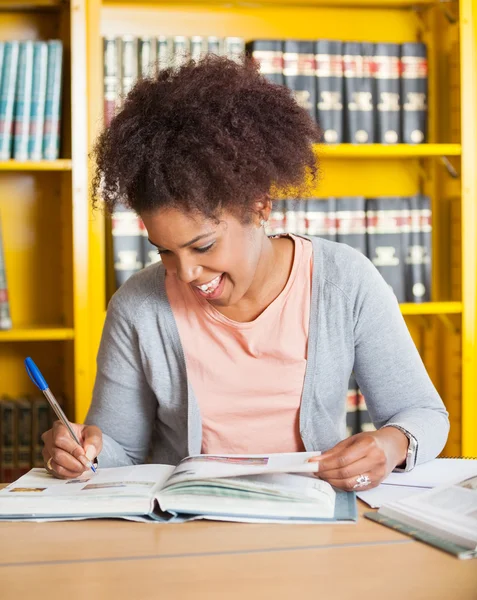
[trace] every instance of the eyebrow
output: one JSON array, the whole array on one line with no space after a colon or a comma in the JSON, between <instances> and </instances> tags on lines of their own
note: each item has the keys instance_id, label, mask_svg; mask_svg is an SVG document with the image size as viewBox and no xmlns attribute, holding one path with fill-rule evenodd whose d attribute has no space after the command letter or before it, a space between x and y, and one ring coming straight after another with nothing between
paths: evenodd
<instances>
[{"instance_id":1,"label":"eyebrow","mask_svg":"<svg viewBox=\"0 0 477 600\"><path fill-rule=\"evenodd\" d=\"M180 248L184 248L189 246L204 238L209 236L216 232L215 231L215 230L200 235L194 238L188 242L181 245ZM162 249L162 247L155 244L148 238L149 242L154 246L159 249Z\"/></svg>"}]
</instances>

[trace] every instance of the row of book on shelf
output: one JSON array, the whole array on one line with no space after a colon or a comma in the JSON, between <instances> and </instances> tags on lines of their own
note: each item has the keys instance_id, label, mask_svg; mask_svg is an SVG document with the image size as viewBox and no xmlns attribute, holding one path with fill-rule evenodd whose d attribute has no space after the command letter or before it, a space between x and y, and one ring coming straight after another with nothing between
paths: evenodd
<instances>
[{"instance_id":1,"label":"row of book on shelf","mask_svg":"<svg viewBox=\"0 0 477 600\"><path fill-rule=\"evenodd\" d=\"M63 58L63 46L61 40L37 41L0 41L0 160L56 160L59 156Z\"/></svg>"},{"instance_id":2,"label":"row of book on shelf","mask_svg":"<svg viewBox=\"0 0 477 600\"><path fill-rule=\"evenodd\" d=\"M274 235L288 233L316 236L350 245L370 259L393 290L399 302L425 302L431 300L431 261L432 257L431 238L432 232L430 198L424 195L417 194L409 197L385 197L371 198L357 197L290 199L275 200L267 227L267 234ZM122 285L130 276L160 259L156 248L148 241L147 232L141 220L133 211L120 207L112 214L112 249L116 287Z\"/></svg>"},{"instance_id":3,"label":"row of book on shelf","mask_svg":"<svg viewBox=\"0 0 477 600\"><path fill-rule=\"evenodd\" d=\"M331 40L306 41L298 40L257 40L246 43L247 52L259 62L262 73L270 80L291 89L298 103L307 110L320 126L323 132L323 141L327 143L378 143L389 144L402 143L417 144L427 142L428 71L427 46L421 42L395 43L377 43Z\"/></svg>"},{"instance_id":4,"label":"row of book on shelf","mask_svg":"<svg viewBox=\"0 0 477 600\"><path fill-rule=\"evenodd\" d=\"M188 58L199 59L207 53L227 56L238 61L247 53L259 63L261 72L274 83L288 87L300 105L305 108L318 123L323 131L323 141L329 143L425 143L427 138L428 72L427 49L421 42L394 43L347 42L335 40L302 41L298 40L256 40L245 43L240 37L163 36L139 38L128 36L103 38L104 56L104 105L105 123L109 124L114 113L137 79L155 75L158 70L169 67L177 68Z\"/></svg>"},{"instance_id":5,"label":"row of book on shelf","mask_svg":"<svg viewBox=\"0 0 477 600\"><path fill-rule=\"evenodd\" d=\"M56 418L47 401L43 396L30 396L26 395L16 398L5 396L0 396L0 482L10 482L29 471L32 467L42 467L44 463L42 455L43 443L41 437L44 432L51 428L53 422Z\"/></svg>"}]
</instances>

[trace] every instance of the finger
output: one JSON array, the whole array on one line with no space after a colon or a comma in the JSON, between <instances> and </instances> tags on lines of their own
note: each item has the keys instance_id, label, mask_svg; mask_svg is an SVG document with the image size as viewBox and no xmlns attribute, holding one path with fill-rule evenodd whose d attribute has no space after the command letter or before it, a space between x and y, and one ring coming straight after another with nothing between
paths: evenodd
<instances>
[{"instance_id":1,"label":"finger","mask_svg":"<svg viewBox=\"0 0 477 600\"><path fill-rule=\"evenodd\" d=\"M87 461L85 456L83 455L78 459L68 452L63 450L60 448L54 447L50 454L54 463L65 470L70 472L75 473L75 476L85 471L87 467Z\"/></svg>"},{"instance_id":2,"label":"finger","mask_svg":"<svg viewBox=\"0 0 477 600\"><path fill-rule=\"evenodd\" d=\"M55 477L66 479L73 479L79 477L84 471L83 466L80 471L72 471L66 468L59 464L53 459L50 462L52 473Z\"/></svg>"},{"instance_id":3,"label":"finger","mask_svg":"<svg viewBox=\"0 0 477 600\"><path fill-rule=\"evenodd\" d=\"M376 471L376 465L369 457L365 457L341 468L337 469L332 469L325 472L320 471L318 474L319 478L329 482L338 480L347 481L355 480L360 475Z\"/></svg>"},{"instance_id":4,"label":"finger","mask_svg":"<svg viewBox=\"0 0 477 600\"><path fill-rule=\"evenodd\" d=\"M87 458L92 461L99 455L102 449L102 433L100 429L95 426L89 425L84 428L83 433L83 447Z\"/></svg>"},{"instance_id":5,"label":"finger","mask_svg":"<svg viewBox=\"0 0 477 600\"><path fill-rule=\"evenodd\" d=\"M324 453L319 463L319 468L318 472L320 477L329 471L336 471L347 467L353 463L368 456L371 451L370 444L364 438L355 443L351 444L346 447L336 447L326 455Z\"/></svg>"},{"instance_id":6,"label":"finger","mask_svg":"<svg viewBox=\"0 0 477 600\"><path fill-rule=\"evenodd\" d=\"M82 449L73 438L68 430L63 423L59 421L55 421L53 425L52 432L52 441L53 447L57 447L62 449L71 454L75 451L78 456L78 448L80 454L84 454Z\"/></svg>"},{"instance_id":7,"label":"finger","mask_svg":"<svg viewBox=\"0 0 477 600\"><path fill-rule=\"evenodd\" d=\"M383 479L378 477L373 477L373 474L366 473L362 473L356 477L348 479L333 479L327 480L328 483L337 488L346 491L356 491L356 492L368 490L373 488L377 486ZM366 483L366 476L369 480L369 483Z\"/></svg>"}]
</instances>

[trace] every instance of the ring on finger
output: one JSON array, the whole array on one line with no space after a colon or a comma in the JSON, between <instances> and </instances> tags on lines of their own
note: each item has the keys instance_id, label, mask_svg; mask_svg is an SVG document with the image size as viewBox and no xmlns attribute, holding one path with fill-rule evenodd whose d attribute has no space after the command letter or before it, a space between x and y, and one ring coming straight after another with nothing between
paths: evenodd
<instances>
[{"instance_id":1,"label":"ring on finger","mask_svg":"<svg viewBox=\"0 0 477 600\"><path fill-rule=\"evenodd\" d=\"M54 458L50 457L47 462L46 464L46 468L48 471L52 471L53 470L51 464L53 459Z\"/></svg>"},{"instance_id":2,"label":"ring on finger","mask_svg":"<svg viewBox=\"0 0 477 600\"><path fill-rule=\"evenodd\" d=\"M371 484L371 482L370 478L366 475L360 475L355 479L356 483L353 487L354 489L358 488L365 487Z\"/></svg>"}]
</instances>

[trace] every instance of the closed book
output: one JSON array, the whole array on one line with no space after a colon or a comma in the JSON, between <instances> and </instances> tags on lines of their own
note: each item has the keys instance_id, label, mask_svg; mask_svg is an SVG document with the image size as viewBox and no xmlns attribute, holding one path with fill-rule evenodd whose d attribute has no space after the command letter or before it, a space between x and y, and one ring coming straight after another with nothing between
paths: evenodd
<instances>
[{"instance_id":1,"label":"closed book","mask_svg":"<svg viewBox=\"0 0 477 600\"><path fill-rule=\"evenodd\" d=\"M351 375L348 385L346 404L346 427L348 436L354 435L360 432L359 425L358 402L358 389L355 378Z\"/></svg>"},{"instance_id":2,"label":"closed book","mask_svg":"<svg viewBox=\"0 0 477 600\"><path fill-rule=\"evenodd\" d=\"M0 454L1 458L0 469L0 481L5 482L10 482L15 479L16 465L16 444L17 432L16 405L14 401L5 396L0 399Z\"/></svg>"},{"instance_id":3,"label":"closed book","mask_svg":"<svg viewBox=\"0 0 477 600\"><path fill-rule=\"evenodd\" d=\"M306 201L306 231L307 235L320 237L332 241L336 241L336 202L335 198L329 198L323 199L311 198Z\"/></svg>"},{"instance_id":4,"label":"closed book","mask_svg":"<svg viewBox=\"0 0 477 600\"><path fill-rule=\"evenodd\" d=\"M172 38L163 35L157 37L156 42L156 58L158 72L159 71L172 67Z\"/></svg>"},{"instance_id":5,"label":"closed book","mask_svg":"<svg viewBox=\"0 0 477 600\"><path fill-rule=\"evenodd\" d=\"M223 44L223 39L219 37L215 36L208 36L206 42L206 50L207 54L210 54L218 56L224 55L223 54L224 49Z\"/></svg>"},{"instance_id":6,"label":"closed book","mask_svg":"<svg viewBox=\"0 0 477 600\"><path fill-rule=\"evenodd\" d=\"M431 287L432 233L430 198L421 194L417 194L406 199L410 216L409 221L408 244L406 248L405 263L406 297L406 302L412 302L416 303L427 302L431 301Z\"/></svg>"},{"instance_id":7,"label":"closed book","mask_svg":"<svg viewBox=\"0 0 477 600\"><path fill-rule=\"evenodd\" d=\"M340 197L336 199L336 241L347 244L365 255L367 254L366 221L366 199L362 196L354 197Z\"/></svg>"},{"instance_id":8,"label":"closed book","mask_svg":"<svg viewBox=\"0 0 477 600\"><path fill-rule=\"evenodd\" d=\"M118 105L121 92L120 73L120 41L114 37L103 37L103 81L104 123L106 127L109 126L115 114Z\"/></svg>"},{"instance_id":9,"label":"closed book","mask_svg":"<svg viewBox=\"0 0 477 600\"><path fill-rule=\"evenodd\" d=\"M375 139L375 124L374 113L375 101L373 72L374 44L363 42L345 42L343 52L345 100L345 111L344 115L345 129L345 141L352 143L373 143Z\"/></svg>"},{"instance_id":10,"label":"closed book","mask_svg":"<svg viewBox=\"0 0 477 600\"><path fill-rule=\"evenodd\" d=\"M17 417L17 462L16 477L20 477L29 471L32 467L32 413L31 400L26 397L21 397L16 399Z\"/></svg>"},{"instance_id":11,"label":"closed book","mask_svg":"<svg viewBox=\"0 0 477 600\"><path fill-rule=\"evenodd\" d=\"M291 90L298 105L306 110L314 120L316 117L315 105L316 107L315 57L314 42L308 41L287 40L283 42L283 80L285 85Z\"/></svg>"},{"instance_id":12,"label":"closed book","mask_svg":"<svg viewBox=\"0 0 477 600\"><path fill-rule=\"evenodd\" d=\"M402 224L405 220L406 203L404 198L398 197L382 197L378 198L367 199L366 206L367 238L368 256L395 294L399 302L405 302L405 283L404 252L402 236Z\"/></svg>"},{"instance_id":13,"label":"closed book","mask_svg":"<svg viewBox=\"0 0 477 600\"><path fill-rule=\"evenodd\" d=\"M12 322L10 312L10 308L7 283L6 268L5 264L3 242L2 225L0 219L0 330L8 330L12 328Z\"/></svg>"},{"instance_id":14,"label":"closed book","mask_svg":"<svg viewBox=\"0 0 477 600\"><path fill-rule=\"evenodd\" d=\"M376 143L394 144L401 142L401 112L400 89L401 85L400 78L400 44L394 43L375 43L374 72L376 95Z\"/></svg>"},{"instance_id":15,"label":"closed book","mask_svg":"<svg viewBox=\"0 0 477 600\"><path fill-rule=\"evenodd\" d=\"M121 71L120 75L121 85L121 104L123 103L125 98L136 82L138 77L138 67L139 63L138 50L138 39L130 35L126 35L121 37Z\"/></svg>"},{"instance_id":16,"label":"closed book","mask_svg":"<svg viewBox=\"0 0 477 600\"><path fill-rule=\"evenodd\" d=\"M10 160L12 151L14 107L20 45L18 41L10 41L4 42L3 49L3 61L0 85L0 160Z\"/></svg>"},{"instance_id":17,"label":"closed book","mask_svg":"<svg viewBox=\"0 0 477 600\"><path fill-rule=\"evenodd\" d=\"M401 44L401 86L402 108L402 139L403 143L415 144L427 142L428 90L428 70L427 49L425 43L415 42Z\"/></svg>"},{"instance_id":18,"label":"closed book","mask_svg":"<svg viewBox=\"0 0 477 600\"><path fill-rule=\"evenodd\" d=\"M51 410L48 401L42 396L36 396L31 399L32 431L32 467L44 467L44 461L42 453L43 447L42 434L51 428Z\"/></svg>"},{"instance_id":19,"label":"closed book","mask_svg":"<svg viewBox=\"0 0 477 600\"><path fill-rule=\"evenodd\" d=\"M284 201L285 207L285 232L300 235L307 234L306 215L306 210L307 200L303 199L287 199Z\"/></svg>"},{"instance_id":20,"label":"closed book","mask_svg":"<svg viewBox=\"0 0 477 600\"><path fill-rule=\"evenodd\" d=\"M54 160L59 158L60 144L60 133L61 111L62 89L63 57L63 43L59 40L48 40L48 58L47 81L43 145L43 159Z\"/></svg>"},{"instance_id":21,"label":"closed book","mask_svg":"<svg viewBox=\"0 0 477 600\"><path fill-rule=\"evenodd\" d=\"M118 288L135 273L143 268L142 255L143 257L143 238L141 230L140 219L134 211L123 206L117 206L112 215L112 237L114 269L116 288Z\"/></svg>"},{"instance_id":22,"label":"closed book","mask_svg":"<svg viewBox=\"0 0 477 600\"><path fill-rule=\"evenodd\" d=\"M138 50L139 56L139 63L138 70L140 78L149 78L155 76L155 58L156 54L155 43L155 39L151 37L141 37L138 42L139 46Z\"/></svg>"},{"instance_id":23,"label":"closed book","mask_svg":"<svg viewBox=\"0 0 477 600\"><path fill-rule=\"evenodd\" d=\"M23 161L28 160L28 151L31 111L33 72L34 46L34 41L25 41L20 43L18 70L14 115L13 148L13 159Z\"/></svg>"},{"instance_id":24,"label":"closed book","mask_svg":"<svg viewBox=\"0 0 477 600\"><path fill-rule=\"evenodd\" d=\"M179 68L189 59L190 55L190 41L188 37L184 36L174 36L172 40L172 63L175 68Z\"/></svg>"},{"instance_id":25,"label":"closed book","mask_svg":"<svg viewBox=\"0 0 477 600\"><path fill-rule=\"evenodd\" d=\"M224 40L224 49L223 51L224 55L238 63L242 63L245 51L245 43L243 38L239 37L225 37Z\"/></svg>"},{"instance_id":26,"label":"closed book","mask_svg":"<svg viewBox=\"0 0 477 600\"><path fill-rule=\"evenodd\" d=\"M317 90L316 109L316 119L323 133L323 141L327 143L340 143L344 142L343 133L344 82L343 77L343 45L342 41L324 40L318 40L315 45L316 86Z\"/></svg>"},{"instance_id":27,"label":"closed book","mask_svg":"<svg viewBox=\"0 0 477 600\"><path fill-rule=\"evenodd\" d=\"M191 59L197 61L201 59L207 52L206 41L204 37L196 35L190 38L190 55Z\"/></svg>"},{"instance_id":28,"label":"closed book","mask_svg":"<svg viewBox=\"0 0 477 600\"><path fill-rule=\"evenodd\" d=\"M270 81L279 85L284 85L283 66L283 52L281 40L255 40L246 44L246 52L259 64L261 74L265 76Z\"/></svg>"},{"instance_id":29,"label":"closed book","mask_svg":"<svg viewBox=\"0 0 477 600\"><path fill-rule=\"evenodd\" d=\"M48 61L48 46L46 42L35 42L33 54L33 74L31 96L28 151L28 158L31 160L41 160L43 155L43 136L45 113Z\"/></svg>"},{"instance_id":30,"label":"closed book","mask_svg":"<svg viewBox=\"0 0 477 600\"><path fill-rule=\"evenodd\" d=\"M266 224L266 231L268 235L277 235L281 234L285 232L286 224L286 199L279 199L277 200L273 200L272 207L269 218Z\"/></svg>"}]
</instances>

